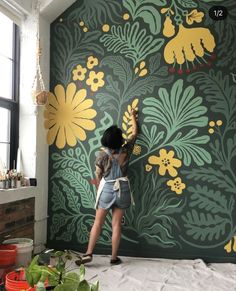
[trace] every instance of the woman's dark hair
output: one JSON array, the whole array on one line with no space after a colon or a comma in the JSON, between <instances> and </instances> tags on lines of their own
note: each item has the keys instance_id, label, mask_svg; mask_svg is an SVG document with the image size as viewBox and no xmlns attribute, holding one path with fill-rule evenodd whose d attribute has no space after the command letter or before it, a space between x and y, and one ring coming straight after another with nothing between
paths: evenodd
<instances>
[{"instance_id":1,"label":"woman's dark hair","mask_svg":"<svg viewBox=\"0 0 236 291\"><path fill-rule=\"evenodd\" d=\"M115 125L112 126L106 129L101 139L101 142L104 147L107 147L111 149L119 149L122 145L124 142L122 135L122 130Z\"/></svg>"}]
</instances>

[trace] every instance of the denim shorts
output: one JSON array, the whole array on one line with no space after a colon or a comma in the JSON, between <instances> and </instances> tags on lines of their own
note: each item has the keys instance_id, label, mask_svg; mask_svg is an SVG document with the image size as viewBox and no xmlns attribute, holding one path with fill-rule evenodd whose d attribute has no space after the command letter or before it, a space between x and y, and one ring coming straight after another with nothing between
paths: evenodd
<instances>
[{"instance_id":1,"label":"denim shorts","mask_svg":"<svg viewBox=\"0 0 236 291\"><path fill-rule=\"evenodd\" d=\"M125 181L121 181L120 184L120 192L119 190L115 191L113 189L114 183L110 183L110 182L105 184L101 193L98 204L98 208L108 209L116 207L116 208L125 209L129 208L129 207L131 203L131 197L129 183Z\"/></svg>"}]
</instances>

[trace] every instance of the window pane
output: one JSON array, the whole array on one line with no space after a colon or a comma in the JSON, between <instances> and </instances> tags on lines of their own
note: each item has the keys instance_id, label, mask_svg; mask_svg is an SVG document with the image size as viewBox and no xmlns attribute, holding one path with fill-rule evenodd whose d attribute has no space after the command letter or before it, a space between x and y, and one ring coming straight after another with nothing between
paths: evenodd
<instances>
[{"instance_id":1,"label":"window pane","mask_svg":"<svg viewBox=\"0 0 236 291\"><path fill-rule=\"evenodd\" d=\"M6 98L8 99L12 99L12 61L9 59L5 57L0 56L0 97Z\"/></svg>"},{"instance_id":2,"label":"window pane","mask_svg":"<svg viewBox=\"0 0 236 291\"><path fill-rule=\"evenodd\" d=\"M12 52L13 46L12 48L13 42L13 22L6 16L0 12L0 28L1 26L0 33L0 38L1 42L0 49L0 54L2 54L12 59Z\"/></svg>"},{"instance_id":3,"label":"window pane","mask_svg":"<svg viewBox=\"0 0 236 291\"><path fill-rule=\"evenodd\" d=\"M3 164L4 168L9 169L10 152L10 145L8 144L4 144L0 143L0 158Z\"/></svg>"},{"instance_id":4,"label":"window pane","mask_svg":"<svg viewBox=\"0 0 236 291\"><path fill-rule=\"evenodd\" d=\"M0 142L10 142L10 111L8 109L2 108L0 106L0 129L1 127L0 134Z\"/></svg>"}]
</instances>

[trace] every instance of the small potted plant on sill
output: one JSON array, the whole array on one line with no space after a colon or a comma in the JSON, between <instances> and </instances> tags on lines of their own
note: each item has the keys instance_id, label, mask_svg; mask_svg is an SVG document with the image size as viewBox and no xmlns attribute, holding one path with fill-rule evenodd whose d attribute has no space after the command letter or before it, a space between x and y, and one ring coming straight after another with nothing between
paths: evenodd
<instances>
[{"instance_id":1,"label":"small potted plant on sill","mask_svg":"<svg viewBox=\"0 0 236 291\"><path fill-rule=\"evenodd\" d=\"M85 273L85 268L82 264L78 273L74 272L67 272L66 267L66 262L72 259L71 255L67 252L58 251L50 255L55 258L55 266L39 265L39 255L35 256L29 266L26 270L26 279L31 287L37 286L36 291L54 290L55 291L98 291L99 287L99 282L97 281L92 284L86 281L84 277Z\"/></svg>"}]
</instances>

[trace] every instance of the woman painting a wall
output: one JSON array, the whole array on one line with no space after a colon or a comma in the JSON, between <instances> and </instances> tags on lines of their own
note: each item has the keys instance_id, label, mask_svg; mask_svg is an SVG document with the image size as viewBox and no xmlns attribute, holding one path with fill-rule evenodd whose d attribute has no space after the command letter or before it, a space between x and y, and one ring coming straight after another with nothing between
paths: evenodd
<instances>
[{"instance_id":1,"label":"woman painting a wall","mask_svg":"<svg viewBox=\"0 0 236 291\"><path fill-rule=\"evenodd\" d=\"M139 133L130 162L130 176L136 205L125 213L121 246L121 254L140 256L187 258L199 257L211 261L235 261L236 249L236 219L235 212L236 174L235 167L236 145L235 130L236 126L235 73L236 58L235 45L235 21L236 5L233 0L216 2L226 6L228 13L226 19L217 21L209 18L209 11L216 1L204 0L146 0L142 1L88 0L76 2L51 25L51 91L45 113L45 126L48 130L48 141L50 149L49 210L50 215L48 241L50 245L84 251L95 214L93 207L96 195L96 188L93 181L96 155L101 146L100 141L103 131L114 123L123 129L123 139L128 139L131 132L131 111L138 108L140 125ZM111 214L106 221L96 248L97 252L108 252L111 242Z\"/></svg>"}]
</instances>

